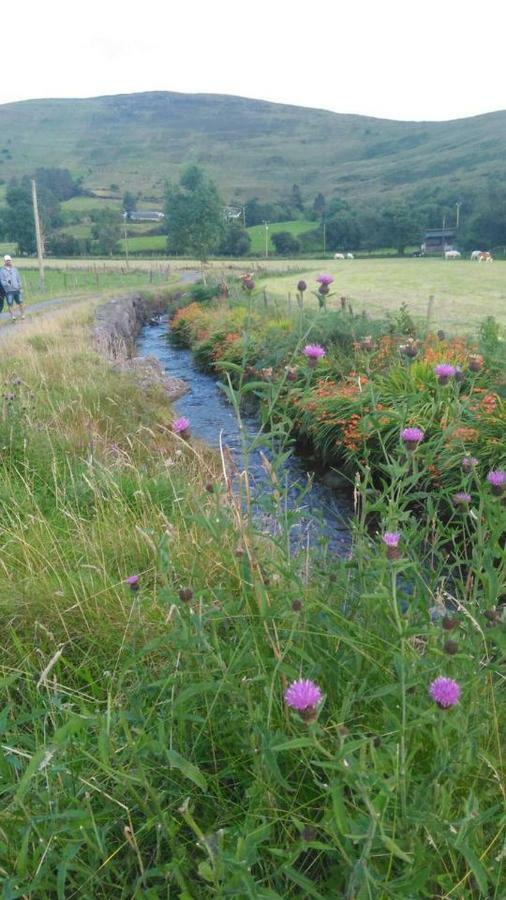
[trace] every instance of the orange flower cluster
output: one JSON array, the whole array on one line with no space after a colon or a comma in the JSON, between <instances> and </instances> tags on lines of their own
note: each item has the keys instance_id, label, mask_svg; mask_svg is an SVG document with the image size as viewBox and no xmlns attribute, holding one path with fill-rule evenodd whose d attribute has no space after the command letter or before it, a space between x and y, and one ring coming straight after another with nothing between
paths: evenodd
<instances>
[{"instance_id":1,"label":"orange flower cluster","mask_svg":"<svg viewBox=\"0 0 506 900\"><path fill-rule=\"evenodd\" d=\"M482 412L489 415L493 413L495 410L499 401L498 395L493 393L487 393L485 388L475 388L473 394L481 395L476 399L476 403L469 403L469 409L474 412Z\"/></svg>"},{"instance_id":2,"label":"orange flower cluster","mask_svg":"<svg viewBox=\"0 0 506 900\"><path fill-rule=\"evenodd\" d=\"M348 450L355 451L359 450L359 443L363 442L364 438L360 431L359 425L362 417L358 414L352 414L349 419L336 420L336 424L342 425L342 430L343 434L342 441L335 441L338 446L341 442Z\"/></svg>"},{"instance_id":3,"label":"orange flower cluster","mask_svg":"<svg viewBox=\"0 0 506 900\"><path fill-rule=\"evenodd\" d=\"M466 363L469 352L469 348L462 337L457 336L447 340L441 341L433 335L428 335L424 345L421 357L424 361L433 364L437 364L443 360L450 363L462 364Z\"/></svg>"},{"instance_id":4,"label":"orange flower cluster","mask_svg":"<svg viewBox=\"0 0 506 900\"><path fill-rule=\"evenodd\" d=\"M478 431L476 428L463 426L459 426L453 430L451 437L452 440L470 441L475 440L478 436Z\"/></svg>"},{"instance_id":5,"label":"orange flower cluster","mask_svg":"<svg viewBox=\"0 0 506 900\"><path fill-rule=\"evenodd\" d=\"M198 303L194 302L185 307L183 307L176 311L171 321L172 327L176 326L183 321L189 323L199 318L202 314L202 308Z\"/></svg>"}]
</instances>

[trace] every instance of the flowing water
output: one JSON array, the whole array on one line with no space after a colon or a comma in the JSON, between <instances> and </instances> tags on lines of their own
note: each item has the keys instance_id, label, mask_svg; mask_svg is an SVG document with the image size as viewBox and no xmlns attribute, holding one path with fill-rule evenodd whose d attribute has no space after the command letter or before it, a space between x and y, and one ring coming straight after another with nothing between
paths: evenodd
<instances>
[{"instance_id":1,"label":"flowing water","mask_svg":"<svg viewBox=\"0 0 506 900\"><path fill-rule=\"evenodd\" d=\"M242 416L242 432L233 408L216 378L198 369L193 361L191 351L171 346L168 340L167 322L165 316L158 324L145 326L138 337L137 346L139 356L155 356L169 375L183 379L190 388L189 392L173 404L175 414L187 416L191 423L192 435L214 447L219 447L221 441L230 451L239 470L247 464L253 491L254 508L260 525L267 531L276 533L281 523L288 522L291 548L295 550L310 546L314 549L321 546L341 556L347 555L351 546L350 521L353 512L351 491L343 482L338 488L331 486L338 480L331 472L317 473L314 461L293 453L284 463L278 475L284 482L283 500L273 509L273 491L272 482L266 470L262 454L271 457L266 445L252 450L245 455L244 447L252 443L259 433L259 419L254 415ZM312 486L306 491L310 477Z\"/></svg>"}]
</instances>

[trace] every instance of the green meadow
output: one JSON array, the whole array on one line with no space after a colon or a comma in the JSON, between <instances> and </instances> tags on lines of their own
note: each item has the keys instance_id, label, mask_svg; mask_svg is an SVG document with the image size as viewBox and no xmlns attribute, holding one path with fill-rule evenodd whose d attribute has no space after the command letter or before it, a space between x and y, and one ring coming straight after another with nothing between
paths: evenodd
<instances>
[{"instance_id":1,"label":"green meadow","mask_svg":"<svg viewBox=\"0 0 506 900\"><path fill-rule=\"evenodd\" d=\"M220 379L239 420L245 400L257 397L260 419L255 443L264 450L265 488L256 495L248 472L192 435L186 440L174 431L174 414L161 387L143 383L91 344L90 331L103 285L88 284L89 299L49 311L6 333L2 346L0 624L2 631L0 737L0 870L4 897L169 898L192 900L232 897L265 900L341 897L387 900L502 898L504 881L504 701L501 678L505 650L501 601L505 590L502 498L485 476L501 466L500 334L489 325L480 338L442 342L421 336L416 366L398 354L405 318L392 330L384 315L367 320L329 306L344 292L392 311L405 299L422 316L429 291L460 296L460 325L478 312L470 301L481 283L488 304L499 289L501 266L489 270L425 261L327 264L336 278L326 313L307 294L303 311L295 307L293 286L303 273L311 285L322 266L316 261L287 273L270 264L248 298L233 279L240 267L209 266L207 281L230 278L230 298L192 303L189 284L164 281L176 342L194 350L196 360ZM289 503L282 462L291 446L294 419L311 434L341 427L351 449L358 438L353 404L362 404L364 448L351 452L356 515L350 525L351 551L342 558L322 547L294 547L289 537L299 514ZM462 382L440 385L432 368L442 355L465 366ZM414 451L402 443L398 428L423 424L426 439ZM324 342L327 354L313 369L302 352L307 340ZM122 270L112 264L102 272L108 291L124 288ZM63 279L86 275L71 265L53 271L58 292ZM149 303L148 265L134 272ZM476 447L479 460L464 472L461 457ZM470 351L482 353L477 376L467 366ZM383 537L394 534L399 548L394 554ZM177 408L191 419L191 397ZM469 500L455 500L455 490L469 491ZM454 328L448 306L441 324Z\"/></svg>"}]
</instances>

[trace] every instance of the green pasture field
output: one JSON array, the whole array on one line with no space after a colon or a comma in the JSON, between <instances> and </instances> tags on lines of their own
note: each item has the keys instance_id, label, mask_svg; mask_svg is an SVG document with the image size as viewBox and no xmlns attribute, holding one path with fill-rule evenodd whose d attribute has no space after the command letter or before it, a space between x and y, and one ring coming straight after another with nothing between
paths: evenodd
<instances>
[{"instance_id":1,"label":"green pasture field","mask_svg":"<svg viewBox=\"0 0 506 900\"><path fill-rule=\"evenodd\" d=\"M101 209L107 206L116 208L120 208L122 202L120 198L116 199L106 199L88 196L75 196L61 203L61 207L63 211L81 212L86 213L96 209Z\"/></svg>"},{"instance_id":2,"label":"green pasture field","mask_svg":"<svg viewBox=\"0 0 506 900\"><path fill-rule=\"evenodd\" d=\"M347 296L355 310L377 314L383 311L395 311L405 302L412 315L426 317L429 296L433 295L432 326L458 332L467 332L487 315L493 315L502 325L506 325L506 262L496 260L492 265L475 263L468 260L447 261L440 259L398 259L317 260L214 260L206 264L205 271L212 277L229 278L248 270L255 272L259 288L265 287L269 295L287 302L289 292L294 304L297 281L302 278L308 283L305 304L317 304L312 291L317 289L316 276L324 271L335 278L328 300L328 306L338 305L340 296ZM81 277L90 284L104 273L125 272L125 259L97 259L91 263L82 259L50 259L46 261L46 271L59 270L58 292L64 288L62 271L83 272L74 276L80 284ZM150 278L166 277L167 271L201 270L198 260L160 257L153 259L137 259L129 264L132 271L151 273ZM34 269L34 259L20 259L15 262L22 269ZM135 242L142 240L164 240L163 236L129 239L129 249L134 253ZM0 253L8 252L6 244L1 244Z\"/></svg>"},{"instance_id":3,"label":"green pasture field","mask_svg":"<svg viewBox=\"0 0 506 900\"><path fill-rule=\"evenodd\" d=\"M56 269L48 267L45 272L45 286L42 291L39 282L39 273L37 268L22 268L22 279L25 304L29 306L57 297L73 297L85 295L106 295L113 291L134 290L150 285L166 287L168 280L168 267L154 266L149 270L138 268L106 268L95 265L76 269Z\"/></svg>"},{"instance_id":4,"label":"green pasture field","mask_svg":"<svg viewBox=\"0 0 506 900\"><path fill-rule=\"evenodd\" d=\"M167 244L167 239L165 235L137 235L128 237L128 250L130 253L149 252L151 251L155 253L163 252ZM123 239L119 242L122 250L125 251L125 240Z\"/></svg>"},{"instance_id":5,"label":"green pasture field","mask_svg":"<svg viewBox=\"0 0 506 900\"><path fill-rule=\"evenodd\" d=\"M273 223L269 223L269 235L268 250L272 253L275 249L271 239L273 234L281 232L287 232L296 237L303 233L313 230L317 227L318 223L313 221L305 220L300 221L290 221ZM247 230L251 238L251 253L263 254L265 251L265 226L262 224L251 226Z\"/></svg>"},{"instance_id":6,"label":"green pasture field","mask_svg":"<svg viewBox=\"0 0 506 900\"><path fill-rule=\"evenodd\" d=\"M356 260L292 261L294 273L269 278L262 284L277 297L287 298L290 291L294 301L297 281L301 278L307 282L306 302L316 304L317 300L312 292L317 290L316 275L326 272L335 278L327 303L329 307L340 305L340 296L347 296L355 312L364 311L372 315L396 310L405 302L412 315L426 317L430 295L434 297L431 319L433 326L459 332L468 331L486 316L493 315L502 325L506 324L506 263L501 261L488 265L465 260L449 261L438 259L392 259Z\"/></svg>"}]
</instances>

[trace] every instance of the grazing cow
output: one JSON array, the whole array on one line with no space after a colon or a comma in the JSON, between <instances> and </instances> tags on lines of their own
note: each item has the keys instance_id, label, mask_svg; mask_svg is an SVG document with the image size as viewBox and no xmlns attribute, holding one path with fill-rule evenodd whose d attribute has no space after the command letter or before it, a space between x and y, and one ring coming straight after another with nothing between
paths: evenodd
<instances>
[{"instance_id":1,"label":"grazing cow","mask_svg":"<svg viewBox=\"0 0 506 900\"><path fill-rule=\"evenodd\" d=\"M461 253L459 251L455 250L447 250L444 255L445 259L457 259L461 257Z\"/></svg>"},{"instance_id":2,"label":"grazing cow","mask_svg":"<svg viewBox=\"0 0 506 900\"><path fill-rule=\"evenodd\" d=\"M478 261L480 257L482 251L476 250L475 250L471 252L470 259L473 261Z\"/></svg>"},{"instance_id":3,"label":"grazing cow","mask_svg":"<svg viewBox=\"0 0 506 900\"><path fill-rule=\"evenodd\" d=\"M493 262L493 258L489 251L485 251L484 252L480 252L478 259L479 262Z\"/></svg>"},{"instance_id":4,"label":"grazing cow","mask_svg":"<svg viewBox=\"0 0 506 900\"><path fill-rule=\"evenodd\" d=\"M334 255L334 259L339 260L343 260L345 259L345 255L342 253L337 253Z\"/></svg>"},{"instance_id":5,"label":"grazing cow","mask_svg":"<svg viewBox=\"0 0 506 900\"><path fill-rule=\"evenodd\" d=\"M354 254L349 252L349 253L346 254L346 259L351 260L355 259L354 258Z\"/></svg>"}]
</instances>

